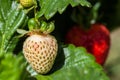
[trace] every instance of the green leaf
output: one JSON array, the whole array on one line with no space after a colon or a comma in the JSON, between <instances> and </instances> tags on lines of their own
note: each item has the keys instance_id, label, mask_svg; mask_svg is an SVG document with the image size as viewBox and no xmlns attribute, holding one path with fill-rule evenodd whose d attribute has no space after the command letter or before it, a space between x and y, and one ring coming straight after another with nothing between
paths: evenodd
<instances>
[{"instance_id":1,"label":"green leaf","mask_svg":"<svg viewBox=\"0 0 120 80\"><path fill-rule=\"evenodd\" d=\"M28 74L25 70L26 64L24 59L23 56L20 55L16 56L11 53L9 54L5 54L4 56L0 57L0 80L24 80Z\"/></svg>"},{"instance_id":2,"label":"green leaf","mask_svg":"<svg viewBox=\"0 0 120 80\"><path fill-rule=\"evenodd\" d=\"M38 79L37 80L62 80L62 79L67 80L109 80L109 79L104 72L102 67L96 63L93 56L88 53L87 52L84 48L80 47L76 47L72 45L69 45L69 46L63 49L64 50L64 54L65 58L64 65L58 70L57 70L50 74L46 75L38 75L34 76ZM55 62L56 66L60 66L60 61L59 63L57 62L56 64ZM58 56L57 59L59 59Z\"/></svg>"},{"instance_id":3,"label":"green leaf","mask_svg":"<svg viewBox=\"0 0 120 80\"><path fill-rule=\"evenodd\" d=\"M18 9L18 3L16 1L12 0L0 0L0 54L7 52L9 49L10 47L11 49L11 50L15 48L11 48L11 45L10 45L14 40L14 42L16 41L11 38L13 38L13 34L14 34L17 28L22 27L22 26L24 23L27 17L26 16L22 10Z\"/></svg>"},{"instance_id":4,"label":"green leaf","mask_svg":"<svg viewBox=\"0 0 120 80\"><path fill-rule=\"evenodd\" d=\"M43 15L48 19L49 19L53 16L54 16L55 13L59 12L61 15L63 13L69 4L73 7L80 5L89 7L92 5L86 0L39 0L39 2L41 9L40 10L36 15L37 18L41 17Z\"/></svg>"}]
</instances>

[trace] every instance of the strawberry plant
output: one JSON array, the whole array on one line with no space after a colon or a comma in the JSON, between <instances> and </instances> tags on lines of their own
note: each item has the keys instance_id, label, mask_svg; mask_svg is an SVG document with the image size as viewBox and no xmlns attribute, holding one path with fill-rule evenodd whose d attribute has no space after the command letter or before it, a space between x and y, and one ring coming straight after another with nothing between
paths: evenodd
<instances>
[{"instance_id":1,"label":"strawberry plant","mask_svg":"<svg viewBox=\"0 0 120 80\"><path fill-rule=\"evenodd\" d=\"M90 54L88 54L88 53L84 47L75 47L75 46L71 44L67 45L62 43L58 38L59 37L57 31L55 34L54 30L57 28L56 23L56 18L53 17L57 14L57 11L61 16L66 11L67 7L71 6L71 8L78 6L82 6L90 7L91 3L86 0L19 0L0 0L0 80L59 80L63 79L67 80L74 80L72 79L79 80L109 80L109 79L105 73L103 67L95 62L95 57Z\"/></svg>"}]
</instances>

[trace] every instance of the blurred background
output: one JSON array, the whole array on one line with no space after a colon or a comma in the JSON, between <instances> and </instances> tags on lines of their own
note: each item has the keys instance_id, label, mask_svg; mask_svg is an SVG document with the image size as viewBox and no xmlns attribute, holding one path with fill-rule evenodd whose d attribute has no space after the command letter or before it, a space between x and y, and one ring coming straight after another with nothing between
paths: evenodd
<instances>
[{"instance_id":1,"label":"blurred background","mask_svg":"<svg viewBox=\"0 0 120 80\"><path fill-rule=\"evenodd\" d=\"M97 4L95 3L100 2L101 5L100 6L97 12L99 18L98 18L97 22L99 22L105 24L108 29L110 30L111 42L111 46L107 60L104 66L104 68L107 74L111 79L112 80L120 80L120 0L87 0L90 1L92 5ZM60 38L61 42L64 38L64 36L62 35L66 34L66 29L67 31L69 27L70 29L70 26L74 24L74 23L69 16L71 16L72 11L73 11L71 7L70 7L64 12L65 13L61 15L57 14L55 17L56 21L56 26L58 26L55 31L56 34L56 32L59 33L54 35L60 35L59 37L57 36L56 37ZM88 10L92 10L87 8L87 9L83 7L84 9L88 11ZM59 24L59 22L62 22L62 24ZM63 28L60 27L64 27L64 31ZM84 17L85 19L85 16ZM61 39L60 37L61 36Z\"/></svg>"},{"instance_id":2,"label":"blurred background","mask_svg":"<svg viewBox=\"0 0 120 80\"><path fill-rule=\"evenodd\" d=\"M120 32L120 0L100 0L102 5L101 6L100 10L100 14L104 14L101 20L99 21L106 23L109 30L110 30L111 42L111 46L107 60L104 66L105 70L106 70L107 74L111 79L112 80L120 80L120 61L119 63L120 59L120 34L119 36Z\"/></svg>"},{"instance_id":3,"label":"blurred background","mask_svg":"<svg viewBox=\"0 0 120 80\"><path fill-rule=\"evenodd\" d=\"M119 37L120 31L120 26L117 26L119 27L111 31L111 46L109 54L106 62L104 66L105 70L106 70L107 74L111 79L112 80L120 80L120 35Z\"/></svg>"}]
</instances>

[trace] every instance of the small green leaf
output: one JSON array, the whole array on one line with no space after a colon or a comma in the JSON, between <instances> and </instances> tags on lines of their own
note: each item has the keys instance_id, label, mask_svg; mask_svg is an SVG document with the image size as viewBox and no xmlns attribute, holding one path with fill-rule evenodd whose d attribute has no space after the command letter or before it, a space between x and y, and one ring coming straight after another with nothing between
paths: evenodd
<instances>
[{"instance_id":1,"label":"small green leaf","mask_svg":"<svg viewBox=\"0 0 120 80\"><path fill-rule=\"evenodd\" d=\"M25 34L29 32L23 29L17 29L17 33L21 34Z\"/></svg>"},{"instance_id":2,"label":"small green leaf","mask_svg":"<svg viewBox=\"0 0 120 80\"><path fill-rule=\"evenodd\" d=\"M39 0L40 7L41 7L40 11L38 11L38 13L36 15L37 18L41 17L43 15L48 19L49 19L53 16L54 16L55 13L58 12L61 14L63 13L69 4L71 4L73 8L74 7L78 5L80 5L89 7L92 5L86 0Z\"/></svg>"}]
</instances>

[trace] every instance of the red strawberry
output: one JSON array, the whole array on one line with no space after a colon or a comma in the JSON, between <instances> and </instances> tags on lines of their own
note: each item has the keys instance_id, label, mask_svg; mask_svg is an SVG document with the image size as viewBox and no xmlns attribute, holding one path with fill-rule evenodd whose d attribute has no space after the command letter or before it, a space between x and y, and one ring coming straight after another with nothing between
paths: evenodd
<instances>
[{"instance_id":1,"label":"red strawberry","mask_svg":"<svg viewBox=\"0 0 120 80\"><path fill-rule=\"evenodd\" d=\"M91 28L89 30L85 30L77 26L72 27L68 32L66 35L66 39L65 42L67 43L71 43L77 46L82 46L86 48L88 52L94 55L96 59L96 63L97 62L102 65L104 64L108 54L110 46L110 35L109 31L106 27L105 25L96 23L96 24L91 25Z\"/></svg>"}]
</instances>

